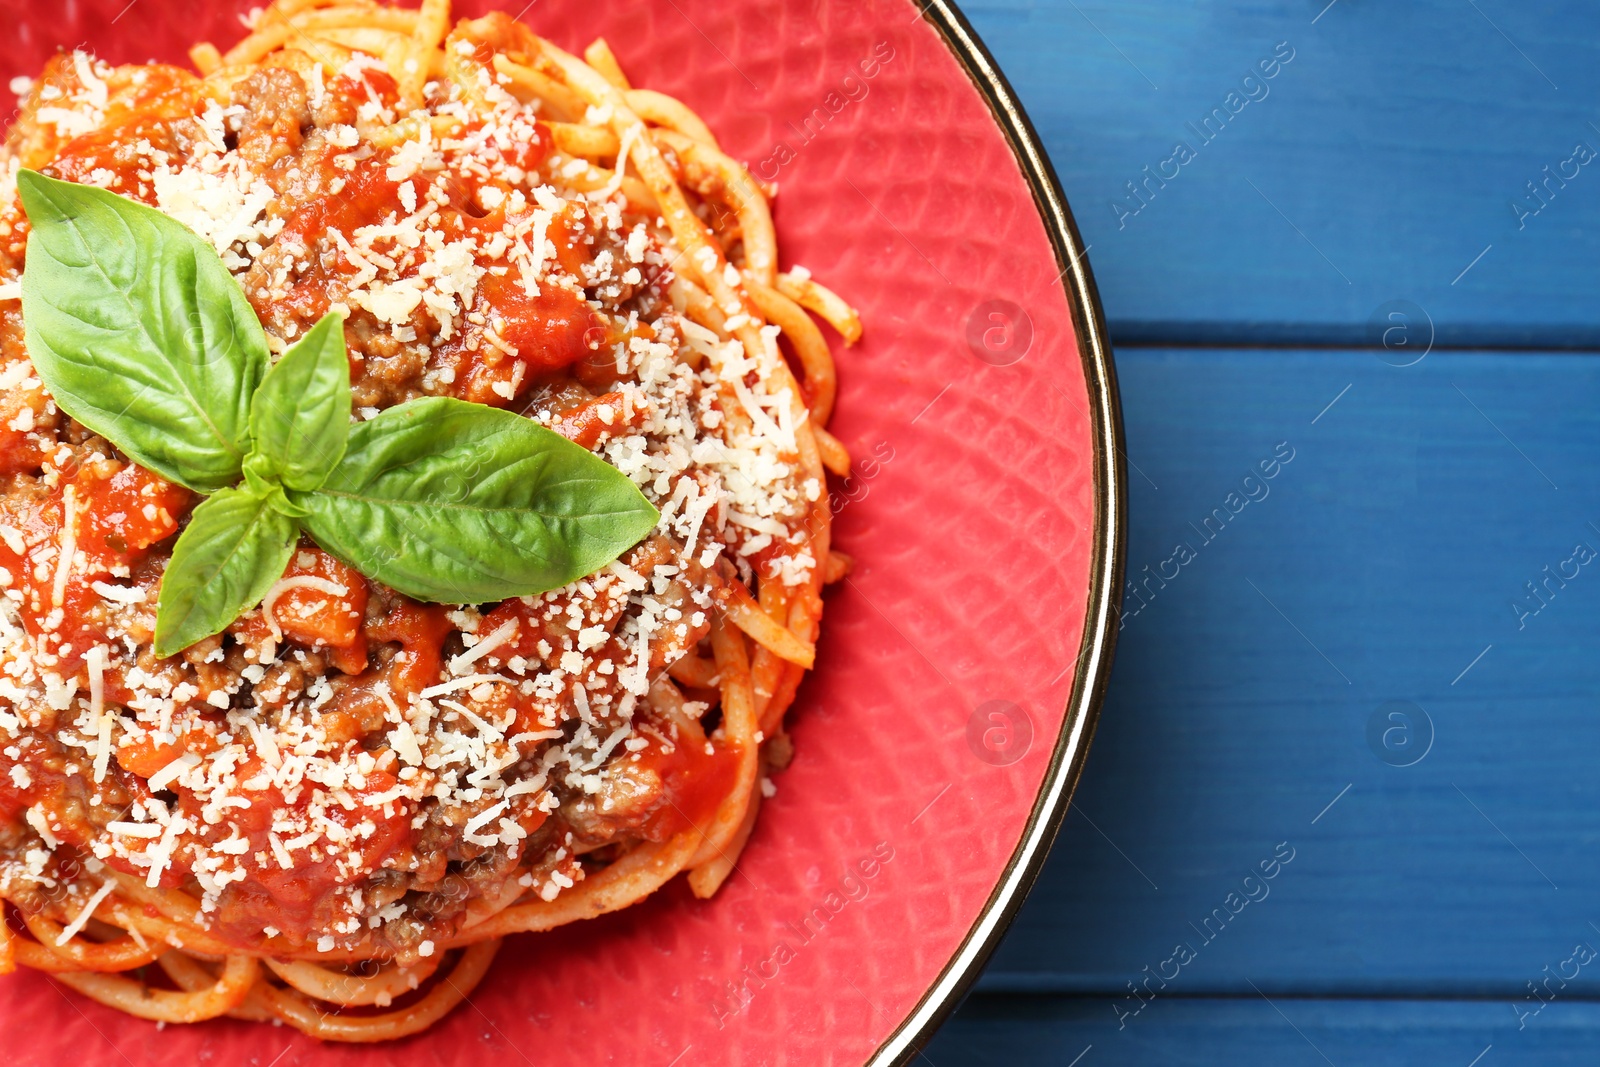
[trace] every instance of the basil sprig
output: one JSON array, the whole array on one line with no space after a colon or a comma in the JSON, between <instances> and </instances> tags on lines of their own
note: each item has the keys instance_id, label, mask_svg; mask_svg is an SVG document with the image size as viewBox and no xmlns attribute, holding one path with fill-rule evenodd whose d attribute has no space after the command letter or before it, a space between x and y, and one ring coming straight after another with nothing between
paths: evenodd
<instances>
[{"instance_id":1,"label":"basil sprig","mask_svg":"<svg viewBox=\"0 0 1600 1067\"><path fill-rule=\"evenodd\" d=\"M587 450L516 414L449 398L417 398L352 426L350 378L341 317L330 313L271 364L265 334L242 291L211 246L167 215L108 192L21 171L16 184L32 226L22 284L26 342L35 370L61 409L143 466L204 495L177 541L160 587L155 654L166 657L225 628L264 597L286 568L302 531L365 575L421 600L472 604L547 591L598 570L650 532L660 515L629 479Z\"/></svg>"}]
</instances>

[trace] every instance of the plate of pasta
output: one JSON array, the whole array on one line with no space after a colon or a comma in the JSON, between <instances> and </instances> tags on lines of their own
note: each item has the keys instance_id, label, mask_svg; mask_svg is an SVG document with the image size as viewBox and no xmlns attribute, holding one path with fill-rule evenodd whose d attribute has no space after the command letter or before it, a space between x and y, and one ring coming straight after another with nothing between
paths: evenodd
<instances>
[{"instance_id":1,"label":"plate of pasta","mask_svg":"<svg viewBox=\"0 0 1600 1067\"><path fill-rule=\"evenodd\" d=\"M57 10L1 0L0 118L0 477L0 1033L12 1062L460 1063L510 1055L542 1063L902 1063L973 981L1038 871L1086 757L1115 639L1124 503L1115 379L1082 242L1024 114L961 16L946 2L475 3L82 1Z\"/></svg>"}]
</instances>

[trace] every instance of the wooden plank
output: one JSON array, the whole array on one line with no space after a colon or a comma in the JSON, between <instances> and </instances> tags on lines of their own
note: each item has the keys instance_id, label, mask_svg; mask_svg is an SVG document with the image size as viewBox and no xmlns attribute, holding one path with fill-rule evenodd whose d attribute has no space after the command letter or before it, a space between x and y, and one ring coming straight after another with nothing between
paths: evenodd
<instances>
[{"instance_id":1,"label":"wooden plank","mask_svg":"<svg viewBox=\"0 0 1600 1067\"><path fill-rule=\"evenodd\" d=\"M1391 1001L1264 998L1252 994L1248 999L1156 999L1137 1017L1118 1021L1111 1001L1098 998L972 998L941 1031L917 1063L1057 1067L1167 1067L1190 1064L1272 1064L1281 1067L1410 1067L1424 1063L1464 1067L1492 1067L1512 1063L1534 1067L1593 1065L1600 1036L1600 1003L1557 1000L1522 1025L1506 1004L1493 1001Z\"/></svg>"},{"instance_id":2,"label":"wooden plank","mask_svg":"<svg viewBox=\"0 0 1600 1067\"><path fill-rule=\"evenodd\" d=\"M1563 354L1434 354L1400 369L1368 353L1149 349L1118 354L1131 464L1129 571L1145 602L1130 593L1109 697L1081 790L1041 881L983 980L982 989L1117 993L1189 944L1197 956L1171 984L1178 994L1270 992L1519 996L1582 941L1599 947L1600 781L1592 765L1600 744L1600 563L1566 562L1600 548L1600 358ZM1294 851L1269 882L1258 875L1280 847ZM1600 965L1574 985L1600 992ZM1418 724L1409 736L1390 710L1407 711Z\"/></svg>"},{"instance_id":3,"label":"wooden plank","mask_svg":"<svg viewBox=\"0 0 1600 1067\"><path fill-rule=\"evenodd\" d=\"M1441 343L1469 346L1596 347L1600 334L1600 169L1571 160L1579 143L1600 151L1600 113L1592 108L1600 83L1600 11L1584 0L1515 5L1511 0L1423 0L1402 4L1284 0L1217 5L1121 0L970 0L963 6L1019 92L1043 137L1083 230L1115 338L1122 343L1355 343L1374 335L1368 320L1386 301L1409 300L1430 314ZM1163 166L1182 141L1194 158ZM1243 80L1263 60L1275 76ZM1223 109L1206 130L1197 130L1215 107Z\"/></svg>"}]
</instances>

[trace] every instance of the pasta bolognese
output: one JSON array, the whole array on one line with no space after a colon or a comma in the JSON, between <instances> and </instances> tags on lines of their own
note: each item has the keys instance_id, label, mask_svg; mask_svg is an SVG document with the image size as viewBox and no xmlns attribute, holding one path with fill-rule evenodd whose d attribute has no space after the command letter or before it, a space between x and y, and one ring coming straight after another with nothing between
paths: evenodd
<instances>
[{"instance_id":1,"label":"pasta bolognese","mask_svg":"<svg viewBox=\"0 0 1600 1067\"><path fill-rule=\"evenodd\" d=\"M801 269L780 270L771 196L681 101L631 84L603 38L573 56L502 13L453 23L447 0L405 9L354 0L276 0L232 49L196 45L191 70L159 65L111 67L83 52L59 53L31 86L0 157L0 930L0 973L31 966L91 998L142 1018L182 1024L223 1016L283 1023L323 1039L369 1043L421 1032L471 993L506 935L543 931L633 905L679 874L705 899L731 875L775 770L792 756L783 718L814 655L824 588L851 565L830 543L828 476L848 473L848 453L825 429L835 400L834 364L818 319L853 344L862 329L853 309ZM221 631L164 658L155 655L156 613L174 542L190 526L197 494L141 465L62 410L31 362L22 295L31 223L16 190L22 171L99 188L160 210L215 248L280 357L329 312L343 316L356 423L421 397L444 397L519 413L607 461L658 509L656 528L609 565L554 590L486 603L434 603L407 596L364 573L361 560L302 538L264 598Z\"/></svg>"}]
</instances>

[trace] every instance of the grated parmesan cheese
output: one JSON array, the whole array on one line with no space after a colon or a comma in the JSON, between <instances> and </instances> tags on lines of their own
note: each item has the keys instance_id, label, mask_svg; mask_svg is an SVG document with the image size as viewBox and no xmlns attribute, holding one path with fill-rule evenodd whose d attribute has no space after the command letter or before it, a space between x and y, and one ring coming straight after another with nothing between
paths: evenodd
<instances>
[{"instance_id":1,"label":"grated parmesan cheese","mask_svg":"<svg viewBox=\"0 0 1600 1067\"><path fill-rule=\"evenodd\" d=\"M485 78L492 114L440 136L422 114L415 139L381 149L362 134L396 120L366 77L379 61L357 54L342 74L358 86L356 119L306 136L330 161L319 197L343 197L368 175L399 183L392 202L354 226L332 226L323 237L284 230L300 186L285 199L234 149L247 109L208 104L182 149L141 151L141 193L212 244L261 310L271 350L281 354L311 324L281 312L289 293L311 275L328 289L329 306L355 320L350 353L356 375L391 360L424 366L415 389L445 394L471 387L476 367L498 367L482 393L555 427L562 416L517 308L489 301L507 285L534 306L571 297L617 341L596 352L597 365L615 368L614 394L590 409L603 433L593 448L659 506L661 553L637 555L491 619L487 606L448 612L456 652L434 676L395 686L371 673L350 678L327 666L329 652L287 641L276 613L291 591L344 598L347 588L304 574L274 583L259 610L198 663L142 659L156 605L129 569L97 574L79 546L73 447L47 440L66 521L60 537L29 545L31 525L0 525L0 539L23 561L0 589L0 744L29 730L29 714L62 713L50 740L98 784L117 781L116 751L185 751L152 774L131 810L106 823L92 848L155 886L193 877L208 922L238 883L257 874L322 863L337 887L333 929L315 942L323 951L408 918L409 905L371 892L374 875L411 878L364 851L385 825L446 829L467 844L528 865L522 885L531 898L554 899L582 876L563 842L524 857L530 814L617 818L618 770L654 744L670 751L677 734L646 718L646 697L668 658L698 640L716 607L704 569L738 567L798 585L816 572L801 531L821 486L802 478L795 442L807 415L788 389L774 330L745 330L749 348L727 335L757 324L742 307L720 308L718 332L692 322L672 304L673 267L683 259L662 219L635 216L619 190L644 127L623 130L617 168L598 189L586 160L553 157L534 171L510 162L538 134L535 110ZM102 123L110 71L81 53L71 61L81 88L49 100L39 117L64 136ZM81 677L56 670L69 651L61 625L75 582L85 582L111 627L106 643L84 650ZM21 860L0 860L0 878L46 879L58 835L35 807ZM472 117L458 86L438 81L428 89L432 116ZM43 391L25 359L0 366L0 395ZM318 111L339 88L314 64L306 93ZM488 215L461 225L459 188L464 185ZM739 271L712 255L698 264L737 289ZM26 405L10 428L30 434L49 424ZM362 395L356 414L370 420L395 400ZM104 169L83 179L122 191L119 174ZM33 778L11 754L10 781L25 790ZM21 623L34 610L49 630L37 641ZM414 653L403 646L390 662L396 678ZM19 297L20 282L0 280L0 301ZM342 724L356 717L365 733L353 740ZM305 611L330 601L306 596L295 601ZM425 939L414 950L426 958L437 946Z\"/></svg>"}]
</instances>

